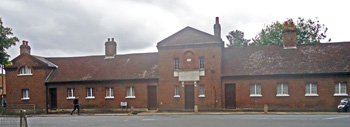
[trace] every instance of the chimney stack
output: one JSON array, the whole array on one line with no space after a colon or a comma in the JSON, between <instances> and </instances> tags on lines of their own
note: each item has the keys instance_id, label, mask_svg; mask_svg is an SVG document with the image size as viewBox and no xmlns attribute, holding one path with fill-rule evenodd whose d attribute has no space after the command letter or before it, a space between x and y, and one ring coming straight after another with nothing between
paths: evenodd
<instances>
[{"instance_id":1,"label":"chimney stack","mask_svg":"<svg viewBox=\"0 0 350 127\"><path fill-rule=\"evenodd\" d=\"M282 42L283 40L283 45L284 49L296 49L297 47L296 43L297 35L297 31L295 27L293 22L292 21L289 28L289 25L287 20L284 24L284 28L282 32L283 36Z\"/></svg>"},{"instance_id":2,"label":"chimney stack","mask_svg":"<svg viewBox=\"0 0 350 127\"><path fill-rule=\"evenodd\" d=\"M114 58L116 54L116 47L117 45L115 41L114 42L114 38L112 38L112 42L109 37L107 42L105 42L105 59Z\"/></svg>"},{"instance_id":3,"label":"chimney stack","mask_svg":"<svg viewBox=\"0 0 350 127\"><path fill-rule=\"evenodd\" d=\"M221 40L221 27L219 23L219 17L216 17L216 21L214 25L214 36L220 38Z\"/></svg>"},{"instance_id":4,"label":"chimney stack","mask_svg":"<svg viewBox=\"0 0 350 127\"><path fill-rule=\"evenodd\" d=\"M31 49L29 45L28 46L28 41L23 40L22 42L23 42L21 46L20 47L20 54L21 54L25 53L30 55L30 51Z\"/></svg>"}]
</instances>

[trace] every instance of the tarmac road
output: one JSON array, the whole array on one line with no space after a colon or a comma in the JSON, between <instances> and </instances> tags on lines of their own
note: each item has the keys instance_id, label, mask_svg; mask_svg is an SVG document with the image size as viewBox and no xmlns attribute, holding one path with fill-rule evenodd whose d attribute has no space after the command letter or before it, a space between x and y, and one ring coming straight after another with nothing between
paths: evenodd
<instances>
[{"instance_id":1,"label":"tarmac road","mask_svg":"<svg viewBox=\"0 0 350 127\"><path fill-rule=\"evenodd\" d=\"M28 117L29 127L100 127L167 127L222 127L226 126L233 127L346 127L350 126L350 114L332 115L267 115L262 115L167 115L145 116L75 116L77 115L70 116L48 117Z\"/></svg>"}]
</instances>

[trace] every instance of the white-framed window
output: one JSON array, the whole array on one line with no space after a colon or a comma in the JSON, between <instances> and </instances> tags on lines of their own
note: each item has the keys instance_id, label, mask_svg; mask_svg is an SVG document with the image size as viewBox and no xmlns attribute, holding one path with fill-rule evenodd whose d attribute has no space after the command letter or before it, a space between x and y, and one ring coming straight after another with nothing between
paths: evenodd
<instances>
[{"instance_id":1,"label":"white-framed window","mask_svg":"<svg viewBox=\"0 0 350 127\"><path fill-rule=\"evenodd\" d=\"M204 85L199 85L199 97L205 97L205 89Z\"/></svg>"},{"instance_id":2,"label":"white-framed window","mask_svg":"<svg viewBox=\"0 0 350 127\"><path fill-rule=\"evenodd\" d=\"M275 96L289 96L288 91L288 84L286 83L281 83L277 84L277 95Z\"/></svg>"},{"instance_id":3,"label":"white-framed window","mask_svg":"<svg viewBox=\"0 0 350 127\"><path fill-rule=\"evenodd\" d=\"M67 99L75 99L75 88L67 88Z\"/></svg>"},{"instance_id":4,"label":"white-framed window","mask_svg":"<svg viewBox=\"0 0 350 127\"><path fill-rule=\"evenodd\" d=\"M27 66L24 66L20 68L18 76L19 74L19 76L22 75L32 75L31 70L31 68Z\"/></svg>"},{"instance_id":5,"label":"white-framed window","mask_svg":"<svg viewBox=\"0 0 350 127\"><path fill-rule=\"evenodd\" d=\"M199 57L199 67L200 69L204 69L204 57Z\"/></svg>"},{"instance_id":6,"label":"white-framed window","mask_svg":"<svg viewBox=\"0 0 350 127\"><path fill-rule=\"evenodd\" d=\"M306 83L305 88L305 96L319 96L317 93L317 83Z\"/></svg>"},{"instance_id":7,"label":"white-framed window","mask_svg":"<svg viewBox=\"0 0 350 127\"><path fill-rule=\"evenodd\" d=\"M29 89L22 89L22 96L21 100L29 100L30 99L29 96Z\"/></svg>"},{"instance_id":8,"label":"white-framed window","mask_svg":"<svg viewBox=\"0 0 350 127\"><path fill-rule=\"evenodd\" d=\"M175 70L179 69L179 58L174 58L174 68Z\"/></svg>"},{"instance_id":9,"label":"white-framed window","mask_svg":"<svg viewBox=\"0 0 350 127\"><path fill-rule=\"evenodd\" d=\"M94 88L87 88L87 94L86 99L94 99L95 98L94 93Z\"/></svg>"},{"instance_id":10,"label":"white-framed window","mask_svg":"<svg viewBox=\"0 0 350 127\"><path fill-rule=\"evenodd\" d=\"M174 88L174 93L175 91L174 95L175 93L174 97L180 97L179 86L180 85L175 85Z\"/></svg>"},{"instance_id":11,"label":"white-framed window","mask_svg":"<svg viewBox=\"0 0 350 127\"><path fill-rule=\"evenodd\" d=\"M105 98L107 99L114 98L113 92L113 88L111 87L107 87L105 91L106 91L106 97Z\"/></svg>"},{"instance_id":12,"label":"white-framed window","mask_svg":"<svg viewBox=\"0 0 350 127\"><path fill-rule=\"evenodd\" d=\"M135 95L135 88L133 87L126 87L126 95L127 93L126 98L136 98Z\"/></svg>"},{"instance_id":13,"label":"white-framed window","mask_svg":"<svg viewBox=\"0 0 350 127\"><path fill-rule=\"evenodd\" d=\"M261 92L261 84L251 84L250 87L250 97L262 97Z\"/></svg>"},{"instance_id":14,"label":"white-framed window","mask_svg":"<svg viewBox=\"0 0 350 127\"><path fill-rule=\"evenodd\" d=\"M335 92L334 96L348 96L347 91L347 83L345 82L339 82L335 83Z\"/></svg>"}]
</instances>

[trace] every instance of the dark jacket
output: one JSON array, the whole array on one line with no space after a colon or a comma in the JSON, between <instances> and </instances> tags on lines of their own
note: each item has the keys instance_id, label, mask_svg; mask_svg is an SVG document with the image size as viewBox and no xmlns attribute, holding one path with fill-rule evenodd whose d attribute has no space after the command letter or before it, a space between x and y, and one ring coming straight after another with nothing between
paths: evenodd
<instances>
[{"instance_id":1,"label":"dark jacket","mask_svg":"<svg viewBox=\"0 0 350 127\"><path fill-rule=\"evenodd\" d=\"M78 99L74 99L73 102L74 105L79 105L79 100Z\"/></svg>"}]
</instances>

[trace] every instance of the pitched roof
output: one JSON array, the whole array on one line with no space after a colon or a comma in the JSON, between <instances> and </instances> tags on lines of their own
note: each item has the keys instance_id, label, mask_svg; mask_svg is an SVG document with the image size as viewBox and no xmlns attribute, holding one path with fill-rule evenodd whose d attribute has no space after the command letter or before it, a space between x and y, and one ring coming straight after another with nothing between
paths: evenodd
<instances>
[{"instance_id":1,"label":"pitched roof","mask_svg":"<svg viewBox=\"0 0 350 127\"><path fill-rule=\"evenodd\" d=\"M219 43L223 43L223 41L219 38L212 35L196 29L191 27L187 27L183 29L170 36L159 42L158 41L157 47L174 46L190 45L205 44Z\"/></svg>"},{"instance_id":2,"label":"pitched roof","mask_svg":"<svg viewBox=\"0 0 350 127\"><path fill-rule=\"evenodd\" d=\"M37 56L33 56L33 57L42 62L46 64L50 67L54 67L57 68L58 66L51 62L47 60L43 57Z\"/></svg>"},{"instance_id":3,"label":"pitched roof","mask_svg":"<svg viewBox=\"0 0 350 127\"><path fill-rule=\"evenodd\" d=\"M158 53L145 53L143 54L116 55L115 58L109 59L105 59L105 56L97 56L77 57L55 58L47 58L45 59L59 66L54 70L47 80L46 82L67 82L74 81L109 80L139 79L153 79L158 78Z\"/></svg>"},{"instance_id":4,"label":"pitched roof","mask_svg":"<svg viewBox=\"0 0 350 127\"><path fill-rule=\"evenodd\" d=\"M298 45L296 49L285 49L281 46L265 46L243 47L228 48L224 49L223 54L223 59L222 76L235 76L264 75L287 74L313 74L336 73L350 73L350 42L342 42L340 43L327 43L304 45Z\"/></svg>"}]
</instances>

